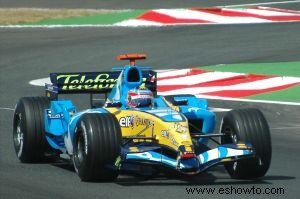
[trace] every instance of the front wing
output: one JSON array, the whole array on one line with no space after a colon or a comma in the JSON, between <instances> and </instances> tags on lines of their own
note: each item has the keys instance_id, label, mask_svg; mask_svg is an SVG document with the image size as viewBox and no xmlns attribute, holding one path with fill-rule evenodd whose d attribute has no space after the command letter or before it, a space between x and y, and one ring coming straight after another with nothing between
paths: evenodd
<instances>
[{"instance_id":1,"label":"front wing","mask_svg":"<svg viewBox=\"0 0 300 199\"><path fill-rule=\"evenodd\" d=\"M255 152L250 144L224 144L226 145L221 145L216 148L207 151L199 154L195 158L183 159L175 159L161 153L161 147L146 147L142 146L140 147L136 146L123 150L122 157L122 161L125 163L129 162L132 163L145 163L160 164L167 167L177 170L184 173L197 173L202 172L207 169L219 163L234 161L239 159L252 157Z\"/></svg>"}]
</instances>

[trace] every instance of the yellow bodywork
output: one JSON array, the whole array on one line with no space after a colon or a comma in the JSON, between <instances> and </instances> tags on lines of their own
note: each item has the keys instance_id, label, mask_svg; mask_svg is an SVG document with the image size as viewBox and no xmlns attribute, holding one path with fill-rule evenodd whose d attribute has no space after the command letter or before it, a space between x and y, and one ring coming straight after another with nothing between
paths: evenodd
<instances>
[{"instance_id":1,"label":"yellow bodywork","mask_svg":"<svg viewBox=\"0 0 300 199\"><path fill-rule=\"evenodd\" d=\"M151 141L168 147L172 149L177 151L179 146L185 146L185 152L193 152L193 146L189 131L188 125L188 121L185 117L185 121L179 122L168 122L164 121L157 116L150 113L145 112L136 110L122 110L115 108L105 108L110 112L115 115L119 122L122 132L122 138L134 138L134 142L143 141Z\"/></svg>"}]
</instances>

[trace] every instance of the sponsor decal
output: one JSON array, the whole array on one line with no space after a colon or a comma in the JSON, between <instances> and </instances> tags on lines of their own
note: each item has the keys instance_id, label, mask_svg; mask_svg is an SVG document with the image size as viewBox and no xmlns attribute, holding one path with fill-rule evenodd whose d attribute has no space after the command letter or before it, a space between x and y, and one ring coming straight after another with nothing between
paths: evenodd
<instances>
[{"instance_id":1,"label":"sponsor decal","mask_svg":"<svg viewBox=\"0 0 300 199\"><path fill-rule=\"evenodd\" d=\"M161 133L162 137L170 138L169 137L169 132L166 130L162 130Z\"/></svg>"},{"instance_id":2,"label":"sponsor decal","mask_svg":"<svg viewBox=\"0 0 300 199\"><path fill-rule=\"evenodd\" d=\"M62 114L58 114L52 115L52 114L50 109L46 109L46 113L48 118L51 119L60 119L64 117L65 116L61 113Z\"/></svg>"},{"instance_id":3,"label":"sponsor decal","mask_svg":"<svg viewBox=\"0 0 300 199\"><path fill-rule=\"evenodd\" d=\"M119 119L119 123L121 127L133 127L133 125L134 117L132 116L124 116L126 117L122 117Z\"/></svg>"},{"instance_id":4,"label":"sponsor decal","mask_svg":"<svg viewBox=\"0 0 300 199\"><path fill-rule=\"evenodd\" d=\"M171 134L166 130L162 130L161 133L162 137L168 138L173 145L177 147L179 146L179 144L175 139L173 135ZM184 134L182 134L186 136L184 139L188 137Z\"/></svg>"},{"instance_id":5,"label":"sponsor decal","mask_svg":"<svg viewBox=\"0 0 300 199\"><path fill-rule=\"evenodd\" d=\"M178 143L173 136L172 136L169 138L172 144L177 147L180 145Z\"/></svg>"},{"instance_id":6,"label":"sponsor decal","mask_svg":"<svg viewBox=\"0 0 300 199\"><path fill-rule=\"evenodd\" d=\"M95 90L108 89L112 89L116 82L118 81L119 73L115 73L111 72L113 73L85 73L59 74L56 78L57 83L62 86L61 90ZM148 77L143 77L142 82L143 82L141 86L139 87L146 88L152 85L150 81L150 80L153 75L151 77L151 75ZM149 85L149 81L150 83L151 85Z\"/></svg>"},{"instance_id":7,"label":"sponsor decal","mask_svg":"<svg viewBox=\"0 0 300 199\"><path fill-rule=\"evenodd\" d=\"M134 135L126 137L127 138L141 139L145 138L147 136L145 135L137 134L139 135Z\"/></svg>"},{"instance_id":8,"label":"sponsor decal","mask_svg":"<svg viewBox=\"0 0 300 199\"><path fill-rule=\"evenodd\" d=\"M154 124L154 122L149 119L138 117L140 116L136 116L135 119L135 124L137 127L140 126L153 126Z\"/></svg>"},{"instance_id":9,"label":"sponsor decal","mask_svg":"<svg viewBox=\"0 0 300 199\"><path fill-rule=\"evenodd\" d=\"M188 139L188 135L186 134L181 134L181 138L185 140Z\"/></svg>"},{"instance_id":10,"label":"sponsor decal","mask_svg":"<svg viewBox=\"0 0 300 199\"><path fill-rule=\"evenodd\" d=\"M188 127L179 123L175 122L176 123L172 123L174 124L169 127L175 129L176 132L181 133L187 133Z\"/></svg>"},{"instance_id":11,"label":"sponsor decal","mask_svg":"<svg viewBox=\"0 0 300 199\"><path fill-rule=\"evenodd\" d=\"M115 84L117 80L117 78L111 78L109 73L104 73L96 76L94 78L90 76L82 74L66 74L58 75L57 77L57 81L61 84L63 84L62 90L94 90L107 88L111 89Z\"/></svg>"},{"instance_id":12,"label":"sponsor decal","mask_svg":"<svg viewBox=\"0 0 300 199\"><path fill-rule=\"evenodd\" d=\"M129 151L132 152L139 152L139 149L136 147L129 147Z\"/></svg>"}]
</instances>

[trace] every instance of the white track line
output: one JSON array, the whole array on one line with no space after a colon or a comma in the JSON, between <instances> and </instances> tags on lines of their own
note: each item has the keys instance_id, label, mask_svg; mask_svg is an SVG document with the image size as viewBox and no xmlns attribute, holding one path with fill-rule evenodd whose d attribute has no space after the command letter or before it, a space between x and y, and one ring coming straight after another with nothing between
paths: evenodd
<instances>
[{"instance_id":1,"label":"white track line","mask_svg":"<svg viewBox=\"0 0 300 199\"><path fill-rule=\"evenodd\" d=\"M51 84L51 81L49 77L45 78L44 78L33 80L32 80L28 83L35 86L45 86L46 82L47 84Z\"/></svg>"},{"instance_id":2,"label":"white track line","mask_svg":"<svg viewBox=\"0 0 300 199\"><path fill-rule=\"evenodd\" d=\"M268 2L258 3L242 4L229 5L225 6L223 5L221 6L216 6L219 7L234 7L249 6L267 5L285 4L292 3L300 3L300 0L292 0L288 1L282 1Z\"/></svg>"},{"instance_id":3,"label":"white track line","mask_svg":"<svg viewBox=\"0 0 300 199\"><path fill-rule=\"evenodd\" d=\"M4 110L13 111L16 109L4 107L0 107L0 110Z\"/></svg>"},{"instance_id":4,"label":"white track line","mask_svg":"<svg viewBox=\"0 0 300 199\"><path fill-rule=\"evenodd\" d=\"M224 8L225 11L230 11L242 13L249 14L253 14L258 16L256 17L263 16L271 16L269 17L276 16L298 16L300 13L299 14L286 12L274 11L262 9L256 9L252 8L248 9L232 9Z\"/></svg>"},{"instance_id":5,"label":"white track line","mask_svg":"<svg viewBox=\"0 0 300 199\"><path fill-rule=\"evenodd\" d=\"M289 13L298 15L300 12L300 11L287 9L273 8L274 7L270 8L272 7L267 7L259 6L259 9L266 10L275 11L287 13L288 12Z\"/></svg>"},{"instance_id":6,"label":"white track line","mask_svg":"<svg viewBox=\"0 0 300 199\"><path fill-rule=\"evenodd\" d=\"M150 21L145 20L141 19L130 19L128 20L122 21L114 24L114 26L118 26L125 27L129 26L133 27L142 26L163 26L164 24L162 23Z\"/></svg>"},{"instance_id":7,"label":"white track line","mask_svg":"<svg viewBox=\"0 0 300 199\"><path fill-rule=\"evenodd\" d=\"M158 81L158 85L161 86L166 85L170 86L171 85L193 85L197 84L202 83L213 81L220 80L228 78L236 77L245 74L243 73L223 72L216 72L218 71L214 72L208 72L200 74L194 75L190 75L182 77L166 79Z\"/></svg>"}]
</instances>

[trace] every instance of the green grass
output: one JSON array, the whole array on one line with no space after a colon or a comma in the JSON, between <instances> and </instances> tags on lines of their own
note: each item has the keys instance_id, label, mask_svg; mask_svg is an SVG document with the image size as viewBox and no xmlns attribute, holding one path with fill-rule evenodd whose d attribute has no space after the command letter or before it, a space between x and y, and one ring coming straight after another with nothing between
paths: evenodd
<instances>
[{"instance_id":1,"label":"green grass","mask_svg":"<svg viewBox=\"0 0 300 199\"><path fill-rule=\"evenodd\" d=\"M276 63L255 63L235 64L226 64L200 67L201 69L217 71L245 73L263 74L274 75L283 76L287 76L300 77L300 62L280 62Z\"/></svg>"},{"instance_id":2,"label":"green grass","mask_svg":"<svg viewBox=\"0 0 300 199\"><path fill-rule=\"evenodd\" d=\"M300 86L294 86L294 87L287 89L286 89L279 91L262 94L250 96L251 97L247 97L248 99L265 100L269 100L274 101L272 100L279 101L296 102L300 102Z\"/></svg>"},{"instance_id":3,"label":"green grass","mask_svg":"<svg viewBox=\"0 0 300 199\"><path fill-rule=\"evenodd\" d=\"M72 17L61 19L49 19L34 23L26 23L26 25L74 25L95 24L107 25L116 23L125 20L138 17L140 15L145 12L147 11L145 10L132 10L128 11L112 13L102 14L86 16L78 17Z\"/></svg>"}]
</instances>

